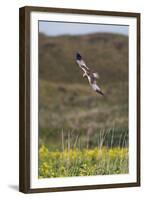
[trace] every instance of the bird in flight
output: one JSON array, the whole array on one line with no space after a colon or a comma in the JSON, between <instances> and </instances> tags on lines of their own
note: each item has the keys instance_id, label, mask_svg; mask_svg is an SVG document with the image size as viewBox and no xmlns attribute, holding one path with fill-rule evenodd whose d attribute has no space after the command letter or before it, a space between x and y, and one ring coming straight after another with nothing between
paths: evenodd
<instances>
[{"instance_id":1,"label":"bird in flight","mask_svg":"<svg viewBox=\"0 0 144 200\"><path fill-rule=\"evenodd\" d=\"M84 73L83 72L83 77L87 77L88 80L90 85L94 91L100 94L100 95L104 95L104 94L101 90L99 86L98 86L96 81L99 77L98 73L94 72L88 67L87 66L82 58L83 57L79 54L81 53L76 53L76 61L77 63Z\"/></svg>"}]
</instances>

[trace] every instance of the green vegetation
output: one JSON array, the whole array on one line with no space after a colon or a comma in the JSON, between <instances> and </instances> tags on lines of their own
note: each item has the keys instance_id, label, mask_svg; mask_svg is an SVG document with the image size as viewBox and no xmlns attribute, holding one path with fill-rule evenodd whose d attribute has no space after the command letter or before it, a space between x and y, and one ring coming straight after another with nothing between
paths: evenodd
<instances>
[{"instance_id":1,"label":"green vegetation","mask_svg":"<svg viewBox=\"0 0 144 200\"><path fill-rule=\"evenodd\" d=\"M122 35L103 33L99 33L80 36L66 36L50 37L39 33L39 177L50 177L71 176L86 175L128 173L128 37ZM98 82L105 95L104 97L97 94L90 88L87 79L83 78L80 70L75 62L75 52L80 51L89 67L98 72L100 76ZM116 152L114 157L109 156L111 151ZM87 156L88 152L93 152L92 156ZM77 155L76 159L72 159L73 155ZM101 151L101 156L97 156ZM123 157L120 156L123 151Z\"/></svg>"},{"instance_id":2,"label":"green vegetation","mask_svg":"<svg viewBox=\"0 0 144 200\"><path fill-rule=\"evenodd\" d=\"M128 149L126 148L121 148L123 149L118 148L108 149L103 147L102 149L95 148L91 150L85 149L81 150L81 151L77 149L68 151L66 150L62 152L58 151L50 152L45 146L41 146L39 150L39 155L40 159L39 166L39 178L61 177L76 176L100 175L117 174L123 174L128 173Z\"/></svg>"}]
</instances>

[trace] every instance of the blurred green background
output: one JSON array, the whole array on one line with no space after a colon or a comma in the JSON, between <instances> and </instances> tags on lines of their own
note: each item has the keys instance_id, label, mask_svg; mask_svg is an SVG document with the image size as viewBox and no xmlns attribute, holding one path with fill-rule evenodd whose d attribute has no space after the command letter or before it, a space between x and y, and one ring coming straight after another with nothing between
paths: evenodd
<instances>
[{"instance_id":1,"label":"blurred green background","mask_svg":"<svg viewBox=\"0 0 144 200\"><path fill-rule=\"evenodd\" d=\"M99 144L100 136L105 137L103 145L111 146L109 145L117 146L125 140L125 146L128 146L128 36L119 34L109 33L94 33L82 35L74 35L48 36L39 32L39 145L45 144L49 149L56 150L60 150L62 147L62 140L66 141L70 140L71 146L79 139L79 148L93 148ZM90 87L87 79L82 77L82 73L75 61L75 55L78 50L83 57L87 65L98 73L100 76L98 83L105 95L105 97L96 94ZM123 140L119 139L122 137L126 139Z\"/></svg>"}]
</instances>

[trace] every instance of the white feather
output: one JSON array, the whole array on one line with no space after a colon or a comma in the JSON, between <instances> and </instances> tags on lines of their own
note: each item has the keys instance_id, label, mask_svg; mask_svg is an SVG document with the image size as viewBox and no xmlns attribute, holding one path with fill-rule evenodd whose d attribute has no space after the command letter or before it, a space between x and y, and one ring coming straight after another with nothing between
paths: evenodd
<instances>
[{"instance_id":1,"label":"white feather","mask_svg":"<svg viewBox=\"0 0 144 200\"><path fill-rule=\"evenodd\" d=\"M98 92L103 95L103 93L101 91L100 87L97 85L96 80L97 79L99 78L99 74L95 72L94 71L91 75L90 70L86 65L85 63L82 59L80 60L76 60L76 61L79 66L83 71L84 72L83 77L85 77L85 75L88 79L90 85L94 91Z\"/></svg>"},{"instance_id":2,"label":"white feather","mask_svg":"<svg viewBox=\"0 0 144 200\"><path fill-rule=\"evenodd\" d=\"M88 68L83 60L77 60L78 65L81 67L83 66L87 68L88 70Z\"/></svg>"},{"instance_id":3,"label":"white feather","mask_svg":"<svg viewBox=\"0 0 144 200\"><path fill-rule=\"evenodd\" d=\"M95 90L100 90L99 86L95 83L96 84L91 84L91 85L93 89L93 90L97 91Z\"/></svg>"},{"instance_id":4,"label":"white feather","mask_svg":"<svg viewBox=\"0 0 144 200\"><path fill-rule=\"evenodd\" d=\"M93 84L91 84L91 80L90 76L87 76L89 83L94 91L99 90L100 90L100 87L96 84L96 80Z\"/></svg>"},{"instance_id":5,"label":"white feather","mask_svg":"<svg viewBox=\"0 0 144 200\"><path fill-rule=\"evenodd\" d=\"M93 76L98 79L99 78L99 74L95 72L94 71Z\"/></svg>"}]
</instances>

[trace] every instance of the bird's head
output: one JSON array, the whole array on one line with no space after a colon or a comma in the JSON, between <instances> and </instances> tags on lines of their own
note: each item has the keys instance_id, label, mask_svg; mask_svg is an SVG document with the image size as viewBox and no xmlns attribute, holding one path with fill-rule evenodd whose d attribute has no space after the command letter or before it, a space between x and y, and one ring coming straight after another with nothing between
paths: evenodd
<instances>
[{"instance_id":1,"label":"bird's head","mask_svg":"<svg viewBox=\"0 0 144 200\"><path fill-rule=\"evenodd\" d=\"M77 52L76 55L76 60L81 60L82 59L82 55L81 57L80 53Z\"/></svg>"}]
</instances>

